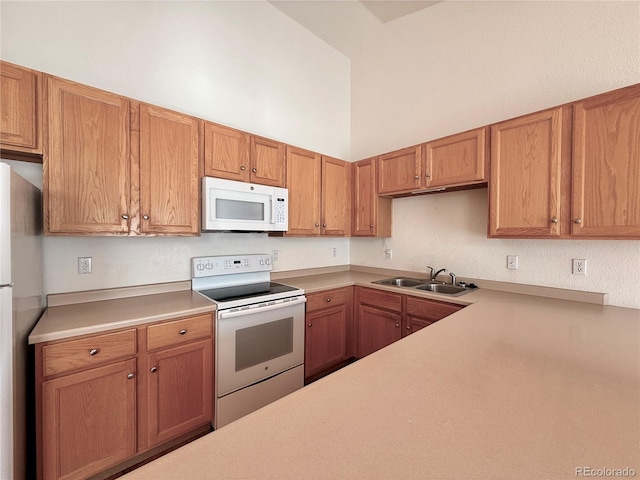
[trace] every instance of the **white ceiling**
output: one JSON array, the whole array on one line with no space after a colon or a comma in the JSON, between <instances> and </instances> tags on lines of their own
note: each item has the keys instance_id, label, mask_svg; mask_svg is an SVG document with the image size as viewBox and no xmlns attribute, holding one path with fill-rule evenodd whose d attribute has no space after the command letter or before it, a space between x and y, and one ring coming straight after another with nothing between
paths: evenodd
<instances>
[{"instance_id":1,"label":"white ceiling","mask_svg":"<svg viewBox=\"0 0 640 480\"><path fill-rule=\"evenodd\" d=\"M407 15L409 15L442 2L421 0L413 1L369 1L347 0L269 0L271 4L301 25L347 56L352 57L353 53L358 50L360 44L367 41L368 35L374 35L387 23Z\"/></svg>"}]
</instances>

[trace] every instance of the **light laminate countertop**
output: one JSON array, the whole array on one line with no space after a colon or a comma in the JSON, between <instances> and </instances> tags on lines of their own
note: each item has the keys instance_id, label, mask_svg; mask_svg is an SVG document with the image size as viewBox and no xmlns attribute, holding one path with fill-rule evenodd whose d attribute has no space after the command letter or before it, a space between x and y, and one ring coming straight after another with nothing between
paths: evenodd
<instances>
[{"instance_id":1,"label":"light laminate countertop","mask_svg":"<svg viewBox=\"0 0 640 480\"><path fill-rule=\"evenodd\" d=\"M322 479L431 478L444 479L514 478L547 479L576 478L577 469L632 469L640 475L640 310L547 299L522 295L518 302L480 301L249 415L125 475L126 480L147 479L211 479L215 478Z\"/></svg>"}]
</instances>

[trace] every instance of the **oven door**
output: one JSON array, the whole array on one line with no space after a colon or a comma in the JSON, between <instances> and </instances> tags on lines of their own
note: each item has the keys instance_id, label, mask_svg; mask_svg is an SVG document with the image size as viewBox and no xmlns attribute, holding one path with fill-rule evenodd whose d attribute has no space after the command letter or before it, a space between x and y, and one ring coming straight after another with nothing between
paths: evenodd
<instances>
[{"instance_id":1,"label":"oven door","mask_svg":"<svg viewBox=\"0 0 640 480\"><path fill-rule=\"evenodd\" d=\"M217 345L216 380L216 395L220 397L247 386L278 374L293 367L304 364L304 322L306 297L300 296L285 302L238 311L222 310L218 312L216 330Z\"/></svg>"}]
</instances>

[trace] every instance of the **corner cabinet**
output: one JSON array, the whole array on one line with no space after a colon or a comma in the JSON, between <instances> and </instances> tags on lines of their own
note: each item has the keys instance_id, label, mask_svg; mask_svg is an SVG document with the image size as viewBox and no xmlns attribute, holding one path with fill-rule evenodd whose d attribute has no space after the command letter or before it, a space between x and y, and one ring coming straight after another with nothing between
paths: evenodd
<instances>
[{"instance_id":1,"label":"corner cabinet","mask_svg":"<svg viewBox=\"0 0 640 480\"><path fill-rule=\"evenodd\" d=\"M402 309L403 300L401 294L363 287L356 287L356 320L357 342L356 357L362 358L402 338Z\"/></svg>"},{"instance_id":2,"label":"corner cabinet","mask_svg":"<svg viewBox=\"0 0 640 480\"><path fill-rule=\"evenodd\" d=\"M127 98L55 77L47 76L47 109L48 129L47 146L43 160L45 233L68 235L133 235L146 234L199 235L199 128L197 119L154 106L132 102Z\"/></svg>"},{"instance_id":3,"label":"corner cabinet","mask_svg":"<svg viewBox=\"0 0 640 480\"><path fill-rule=\"evenodd\" d=\"M307 294L306 312L305 357L305 380L347 360L351 355L350 340L350 323L352 308L352 286L320 292Z\"/></svg>"},{"instance_id":4,"label":"corner cabinet","mask_svg":"<svg viewBox=\"0 0 640 480\"><path fill-rule=\"evenodd\" d=\"M18 158L22 156L38 156L42 154L42 123L43 79L41 73L0 60L0 105L2 105L2 112L0 116L0 148L4 154Z\"/></svg>"},{"instance_id":5,"label":"corner cabinet","mask_svg":"<svg viewBox=\"0 0 640 480\"><path fill-rule=\"evenodd\" d=\"M353 171L352 196L353 205L352 214L352 236L373 237L391 237L392 213L391 199L378 196L377 187L377 157L355 162L352 167Z\"/></svg>"},{"instance_id":6,"label":"corner cabinet","mask_svg":"<svg viewBox=\"0 0 640 480\"><path fill-rule=\"evenodd\" d=\"M36 371L36 428L37 474L39 479L84 479L118 465L165 443L209 424L213 417L213 321L210 313L133 328L37 344L35 349Z\"/></svg>"},{"instance_id":7,"label":"corner cabinet","mask_svg":"<svg viewBox=\"0 0 640 480\"><path fill-rule=\"evenodd\" d=\"M350 232L351 198L350 190L351 186L351 165L346 162L309 151L293 147L287 147L287 186L289 190L289 229L286 235L313 236L323 235L330 236L349 236Z\"/></svg>"}]
</instances>

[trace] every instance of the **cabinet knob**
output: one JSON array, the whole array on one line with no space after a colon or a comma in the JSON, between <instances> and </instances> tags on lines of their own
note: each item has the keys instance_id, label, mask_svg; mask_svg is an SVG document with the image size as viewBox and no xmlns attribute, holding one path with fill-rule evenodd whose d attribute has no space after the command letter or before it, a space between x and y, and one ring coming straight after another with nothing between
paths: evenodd
<instances>
[{"instance_id":1,"label":"cabinet knob","mask_svg":"<svg viewBox=\"0 0 640 480\"><path fill-rule=\"evenodd\" d=\"M307 325L308 327L312 327L312 323L308 323Z\"/></svg>"},{"instance_id":2,"label":"cabinet knob","mask_svg":"<svg viewBox=\"0 0 640 480\"><path fill-rule=\"evenodd\" d=\"M126 214L122 214L122 219L127 220L129 219L129 216Z\"/></svg>"},{"instance_id":3,"label":"cabinet knob","mask_svg":"<svg viewBox=\"0 0 640 480\"><path fill-rule=\"evenodd\" d=\"M552 217L550 221L552 222L550 223L557 224L558 222L558 218L556 217Z\"/></svg>"},{"instance_id":4,"label":"cabinet knob","mask_svg":"<svg viewBox=\"0 0 640 480\"><path fill-rule=\"evenodd\" d=\"M147 215L143 215L143 220L149 220L149 216Z\"/></svg>"},{"instance_id":5,"label":"cabinet knob","mask_svg":"<svg viewBox=\"0 0 640 480\"><path fill-rule=\"evenodd\" d=\"M185 335L187 332L187 330L185 329L183 329L179 331L180 336L181 335Z\"/></svg>"},{"instance_id":6,"label":"cabinet knob","mask_svg":"<svg viewBox=\"0 0 640 480\"><path fill-rule=\"evenodd\" d=\"M255 173L257 172L257 169L256 168L252 168L252 172Z\"/></svg>"},{"instance_id":7,"label":"cabinet knob","mask_svg":"<svg viewBox=\"0 0 640 480\"><path fill-rule=\"evenodd\" d=\"M95 356L98 352L98 349L91 349L89 352L89 353L91 356Z\"/></svg>"},{"instance_id":8,"label":"cabinet knob","mask_svg":"<svg viewBox=\"0 0 640 480\"><path fill-rule=\"evenodd\" d=\"M240 166L240 170L243 171L247 168L244 166Z\"/></svg>"},{"instance_id":9,"label":"cabinet knob","mask_svg":"<svg viewBox=\"0 0 640 480\"><path fill-rule=\"evenodd\" d=\"M150 371L152 373L156 373L157 371L157 367L155 366L151 368Z\"/></svg>"},{"instance_id":10,"label":"cabinet knob","mask_svg":"<svg viewBox=\"0 0 640 480\"><path fill-rule=\"evenodd\" d=\"M415 179L419 179L420 177L417 175L414 176Z\"/></svg>"},{"instance_id":11,"label":"cabinet knob","mask_svg":"<svg viewBox=\"0 0 640 480\"><path fill-rule=\"evenodd\" d=\"M431 174L430 173L426 173L425 177L428 178L432 177L431 176Z\"/></svg>"},{"instance_id":12,"label":"cabinet knob","mask_svg":"<svg viewBox=\"0 0 640 480\"><path fill-rule=\"evenodd\" d=\"M407 330L411 330L411 326L409 325L407 325L406 328Z\"/></svg>"},{"instance_id":13,"label":"cabinet knob","mask_svg":"<svg viewBox=\"0 0 640 480\"><path fill-rule=\"evenodd\" d=\"M325 223L322 224L323 227L327 227L327 224Z\"/></svg>"},{"instance_id":14,"label":"cabinet knob","mask_svg":"<svg viewBox=\"0 0 640 480\"><path fill-rule=\"evenodd\" d=\"M374 226L374 224L370 224L370 228L373 228Z\"/></svg>"},{"instance_id":15,"label":"cabinet knob","mask_svg":"<svg viewBox=\"0 0 640 480\"><path fill-rule=\"evenodd\" d=\"M576 218L574 221L575 224L581 224L582 222L583 221L579 218Z\"/></svg>"},{"instance_id":16,"label":"cabinet knob","mask_svg":"<svg viewBox=\"0 0 640 480\"><path fill-rule=\"evenodd\" d=\"M316 222L315 227L319 227L319 224L317 223Z\"/></svg>"},{"instance_id":17,"label":"cabinet knob","mask_svg":"<svg viewBox=\"0 0 640 480\"><path fill-rule=\"evenodd\" d=\"M395 325L396 328L399 328L400 326L397 322Z\"/></svg>"},{"instance_id":18,"label":"cabinet knob","mask_svg":"<svg viewBox=\"0 0 640 480\"><path fill-rule=\"evenodd\" d=\"M128 379L133 379L135 375L133 374L135 373L129 373L127 376Z\"/></svg>"},{"instance_id":19,"label":"cabinet knob","mask_svg":"<svg viewBox=\"0 0 640 480\"><path fill-rule=\"evenodd\" d=\"M331 302L331 298L327 298L327 300L326 300L328 303Z\"/></svg>"}]
</instances>

